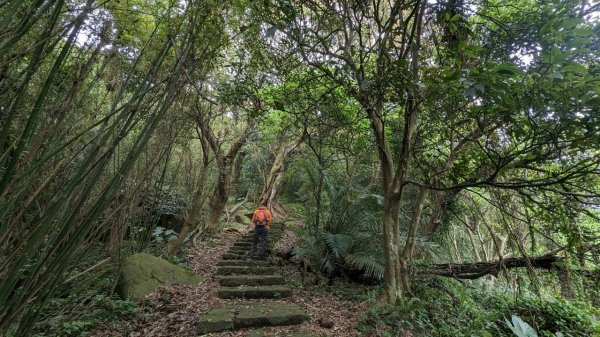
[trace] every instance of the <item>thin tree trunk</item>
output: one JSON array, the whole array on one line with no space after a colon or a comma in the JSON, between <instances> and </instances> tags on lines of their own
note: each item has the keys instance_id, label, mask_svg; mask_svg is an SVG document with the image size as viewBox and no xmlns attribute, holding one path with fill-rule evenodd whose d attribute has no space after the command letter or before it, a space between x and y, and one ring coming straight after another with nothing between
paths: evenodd
<instances>
[{"instance_id":1,"label":"thin tree trunk","mask_svg":"<svg viewBox=\"0 0 600 337\"><path fill-rule=\"evenodd\" d=\"M232 186L236 186L238 184L241 174L243 167L244 160L246 155L246 152L242 150L242 151L238 152L240 153L236 156L234 164L233 169L232 183L231 181ZM235 193L236 196L239 197L246 194L246 191L236 190Z\"/></svg>"},{"instance_id":2,"label":"thin tree trunk","mask_svg":"<svg viewBox=\"0 0 600 337\"><path fill-rule=\"evenodd\" d=\"M185 213L184 219L184 223L176 241L173 244L169 251L169 255L175 255L180 251L184 241L186 237L191 231L195 226L195 221L203 205L205 200L204 195L204 188L206 184L206 180L208 169L208 165L203 165L201 171L197 186L192 199L192 203L189 211Z\"/></svg>"},{"instance_id":3,"label":"thin tree trunk","mask_svg":"<svg viewBox=\"0 0 600 337\"><path fill-rule=\"evenodd\" d=\"M413 255L416 236L418 232L425 200L429 191L426 187L421 187L413 208L414 210L405 245L402 253L399 258L400 262L400 276L403 289L408 293L412 294L408 267Z\"/></svg>"},{"instance_id":4,"label":"thin tree trunk","mask_svg":"<svg viewBox=\"0 0 600 337\"><path fill-rule=\"evenodd\" d=\"M477 248L476 241L475 243L474 233L468 228L466 228L469 238L473 250L473 254L474 254L477 261L481 261L481 256Z\"/></svg>"},{"instance_id":5,"label":"thin tree trunk","mask_svg":"<svg viewBox=\"0 0 600 337\"><path fill-rule=\"evenodd\" d=\"M556 271L558 278L560 286L562 298L563 297L570 300L575 300L577 297L575 292L572 286L572 282L570 273L568 267L564 264L556 264Z\"/></svg>"},{"instance_id":6,"label":"thin tree trunk","mask_svg":"<svg viewBox=\"0 0 600 337\"><path fill-rule=\"evenodd\" d=\"M274 205L272 203L273 197L277 192L281 179L280 177L284 174L285 158L285 151L279 150L273 162L269 174L267 178L259 199L259 203L265 204L272 210Z\"/></svg>"},{"instance_id":7,"label":"thin tree trunk","mask_svg":"<svg viewBox=\"0 0 600 337\"><path fill-rule=\"evenodd\" d=\"M223 213L229 194L231 179L232 165L222 160L218 160L219 164L218 165L219 175L217 183L214 191L209 202L210 208L206 226L206 230L209 232L215 232L219 226L220 219Z\"/></svg>"},{"instance_id":8,"label":"thin tree trunk","mask_svg":"<svg viewBox=\"0 0 600 337\"><path fill-rule=\"evenodd\" d=\"M490 259L489 250L486 246L485 242L482 237L480 228L478 222L477 224L476 231L477 237L482 249L484 260L485 261L489 261Z\"/></svg>"},{"instance_id":9,"label":"thin tree trunk","mask_svg":"<svg viewBox=\"0 0 600 337\"><path fill-rule=\"evenodd\" d=\"M286 161L294 152L304 138L304 133L301 137L287 146L283 145L280 147L274 160L259 199L260 204L266 204L273 213L278 213L278 210L281 209L278 199L281 189L281 185L285 171Z\"/></svg>"},{"instance_id":10,"label":"thin tree trunk","mask_svg":"<svg viewBox=\"0 0 600 337\"><path fill-rule=\"evenodd\" d=\"M317 186L317 190L315 194L316 200L315 227L316 229L320 228L322 207L322 192L323 188L324 176L322 165L320 163L319 168L319 174Z\"/></svg>"},{"instance_id":11,"label":"thin tree trunk","mask_svg":"<svg viewBox=\"0 0 600 337\"><path fill-rule=\"evenodd\" d=\"M428 223L423 234L425 238L431 239L440 225L442 221L443 206L446 193L445 191L434 191L430 196L430 200L432 207L432 214L429 219Z\"/></svg>"}]
</instances>

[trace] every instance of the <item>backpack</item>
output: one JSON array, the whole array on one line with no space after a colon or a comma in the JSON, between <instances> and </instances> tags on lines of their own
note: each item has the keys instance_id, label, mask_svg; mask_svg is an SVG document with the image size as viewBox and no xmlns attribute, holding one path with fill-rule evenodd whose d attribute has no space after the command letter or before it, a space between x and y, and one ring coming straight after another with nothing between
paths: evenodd
<instances>
[{"instance_id":1,"label":"backpack","mask_svg":"<svg viewBox=\"0 0 600 337\"><path fill-rule=\"evenodd\" d=\"M258 209L255 213L256 226L266 226L269 220L269 218L265 209Z\"/></svg>"}]
</instances>

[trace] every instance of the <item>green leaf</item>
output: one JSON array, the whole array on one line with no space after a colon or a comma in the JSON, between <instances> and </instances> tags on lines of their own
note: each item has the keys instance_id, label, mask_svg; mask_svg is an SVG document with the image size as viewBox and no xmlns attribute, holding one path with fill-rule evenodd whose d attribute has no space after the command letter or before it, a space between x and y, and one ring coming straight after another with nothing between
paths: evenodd
<instances>
[{"instance_id":1,"label":"green leaf","mask_svg":"<svg viewBox=\"0 0 600 337\"><path fill-rule=\"evenodd\" d=\"M510 64L498 64L493 68L493 72L506 75L513 75L522 73L522 70L515 66Z\"/></svg>"},{"instance_id":2,"label":"green leaf","mask_svg":"<svg viewBox=\"0 0 600 337\"><path fill-rule=\"evenodd\" d=\"M584 20L580 18L568 18L570 19L566 19L561 23L560 27L563 28L567 29L571 29L584 22Z\"/></svg>"},{"instance_id":3,"label":"green leaf","mask_svg":"<svg viewBox=\"0 0 600 337\"><path fill-rule=\"evenodd\" d=\"M460 14L455 14L454 17L453 15L451 19L450 17L450 21L453 22L457 21L462 18L462 15Z\"/></svg>"},{"instance_id":4,"label":"green leaf","mask_svg":"<svg viewBox=\"0 0 600 337\"><path fill-rule=\"evenodd\" d=\"M554 72L550 74L546 77L553 79L563 79L563 77L562 73L558 72Z\"/></svg>"},{"instance_id":5,"label":"green leaf","mask_svg":"<svg viewBox=\"0 0 600 337\"><path fill-rule=\"evenodd\" d=\"M512 318L512 323L505 320L507 325L516 336L521 337L536 337L538 336L536 332L529 324L522 320L519 316L513 315Z\"/></svg>"},{"instance_id":6,"label":"green leaf","mask_svg":"<svg viewBox=\"0 0 600 337\"><path fill-rule=\"evenodd\" d=\"M580 64L573 63L575 64L570 64L562 67L561 70L564 72L572 72L577 73L584 76L588 74L588 71L586 67Z\"/></svg>"}]
</instances>

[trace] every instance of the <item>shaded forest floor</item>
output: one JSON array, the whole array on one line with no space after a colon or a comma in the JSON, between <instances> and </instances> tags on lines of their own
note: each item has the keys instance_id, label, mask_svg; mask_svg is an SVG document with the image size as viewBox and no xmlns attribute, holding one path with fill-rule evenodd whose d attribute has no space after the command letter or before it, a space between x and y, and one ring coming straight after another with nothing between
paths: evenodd
<instances>
[{"instance_id":1,"label":"shaded forest floor","mask_svg":"<svg viewBox=\"0 0 600 337\"><path fill-rule=\"evenodd\" d=\"M172 336L198 336L196 329L197 323L201 316L216 307L229 304L247 304L265 302L274 300L222 299L218 298L217 293L219 286L217 274L217 263L242 233L225 232L220 238L201 243L199 248L188 250L188 267L204 277L204 281L195 286L175 285L171 287L162 287L147 297L140 305L140 310L133 320L97 327L90 335L94 337L115 336L147 337ZM291 297L277 300L278 303L293 303L307 310L310 317L308 321L299 326L262 328L262 336L286 336L294 332L310 333L315 336L358 336L358 316L366 312L368 305L364 302L349 299L332 293L327 287L313 286L303 287L299 268L292 264L282 264L280 272L293 287ZM210 336L248 336L253 329L244 329L236 331L210 334ZM286 231L275 248L287 245L286 241L293 237L293 233ZM333 324L333 328L320 327L323 320ZM349 290L360 293L364 288Z\"/></svg>"}]
</instances>

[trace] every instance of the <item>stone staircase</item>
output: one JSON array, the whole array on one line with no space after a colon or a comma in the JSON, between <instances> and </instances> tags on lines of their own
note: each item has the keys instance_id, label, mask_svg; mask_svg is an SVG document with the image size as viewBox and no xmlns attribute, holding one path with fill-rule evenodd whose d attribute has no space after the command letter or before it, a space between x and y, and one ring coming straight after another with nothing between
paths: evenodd
<instances>
[{"instance_id":1,"label":"stone staircase","mask_svg":"<svg viewBox=\"0 0 600 337\"><path fill-rule=\"evenodd\" d=\"M252 232L241 237L222 258L218 271L220 287L218 291L218 297L225 299L279 299L291 296L291 288L287 286L285 278L277 272L277 268L267 261L259 261L247 259L251 249L252 239ZM308 319L307 313L297 305L289 303L265 302L258 303L249 301L243 304L227 305L211 310L202 317L198 323L198 331L200 335L211 333L249 328L292 325L300 324ZM273 224L269 236L269 243L277 242L283 229L283 224ZM257 330L254 334L258 336L262 333Z\"/></svg>"}]
</instances>

